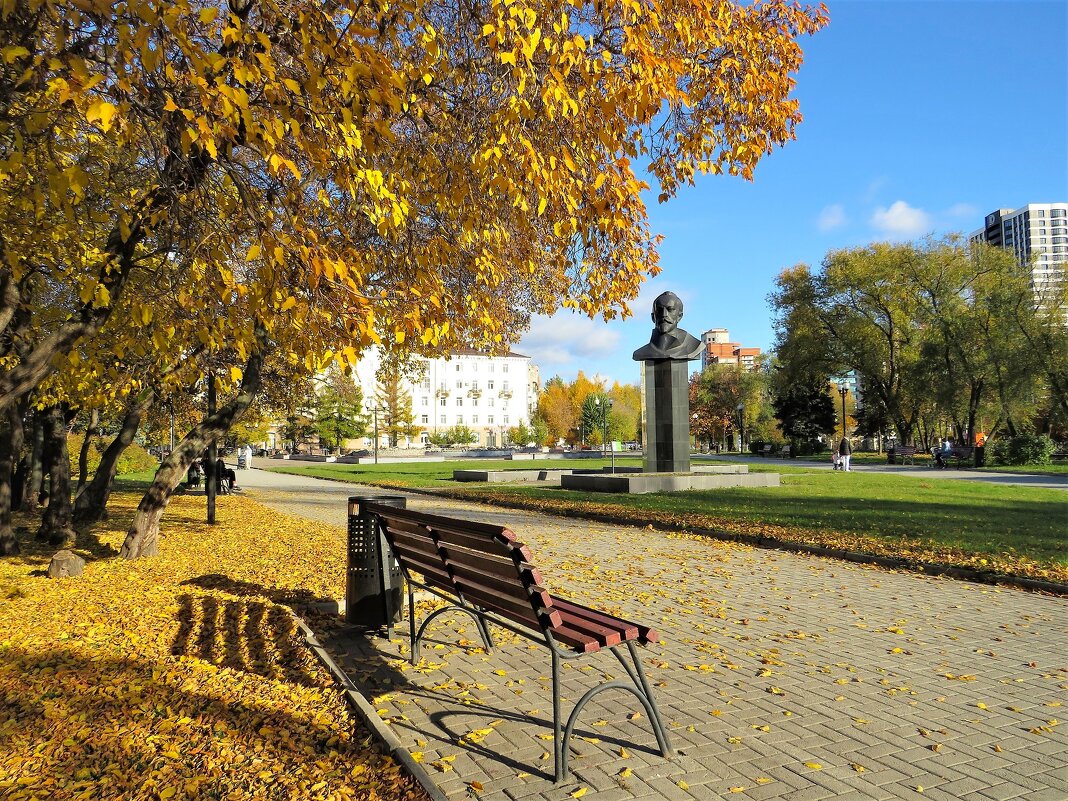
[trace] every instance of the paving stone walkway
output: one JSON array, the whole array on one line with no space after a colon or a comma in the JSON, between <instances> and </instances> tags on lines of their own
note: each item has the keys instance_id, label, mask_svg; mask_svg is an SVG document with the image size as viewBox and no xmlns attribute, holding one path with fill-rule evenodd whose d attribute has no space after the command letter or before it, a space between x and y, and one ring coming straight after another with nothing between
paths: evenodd
<instances>
[{"instance_id":1,"label":"paving stone walkway","mask_svg":"<svg viewBox=\"0 0 1068 801\"><path fill-rule=\"evenodd\" d=\"M320 638L449 798L500 801L655 799L897 799L1066 801L1068 793L1068 692L1068 599L643 530L411 495L409 507L509 525L534 551L549 589L658 628L663 639L641 653L679 757L664 761L637 701L625 693L601 695L585 708L572 755L572 781L553 785L548 651L501 633L500 646L487 655L469 618L443 619L419 668L409 666L403 629L393 639L356 637L328 625ZM253 470L238 476L247 493L280 510L344 525L346 497L366 489ZM594 683L591 666L619 670L610 654L601 654L565 671L565 693L573 701Z\"/></svg>"}]
</instances>

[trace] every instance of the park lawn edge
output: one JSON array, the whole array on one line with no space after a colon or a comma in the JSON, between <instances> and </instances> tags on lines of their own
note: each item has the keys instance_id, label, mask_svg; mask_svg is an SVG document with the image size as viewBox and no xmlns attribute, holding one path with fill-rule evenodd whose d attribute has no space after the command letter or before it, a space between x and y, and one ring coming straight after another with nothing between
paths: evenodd
<instances>
[{"instance_id":1,"label":"park lawn edge","mask_svg":"<svg viewBox=\"0 0 1068 801\"><path fill-rule=\"evenodd\" d=\"M611 524L640 526L655 530L690 533L762 547L789 550L890 568L992 584L1001 584L1068 596L1068 565L1041 562L1010 554L978 554L958 548L902 538L885 539L863 534L833 530L815 530L698 514L627 508L585 500L557 499L532 499L520 493L500 488L487 489L425 488L394 480L375 480L363 474L359 484L561 516L578 517ZM352 484L351 480L335 477L315 476L322 479ZM298 473L297 469L283 469L278 471Z\"/></svg>"}]
</instances>

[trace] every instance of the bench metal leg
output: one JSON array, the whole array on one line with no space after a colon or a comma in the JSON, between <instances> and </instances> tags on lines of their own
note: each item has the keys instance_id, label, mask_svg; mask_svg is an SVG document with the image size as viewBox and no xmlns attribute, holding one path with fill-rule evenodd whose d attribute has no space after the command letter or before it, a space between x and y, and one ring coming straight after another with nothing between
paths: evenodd
<instances>
[{"instance_id":1,"label":"bench metal leg","mask_svg":"<svg viewBox=\"0 0 1068 801\"><path fill-rule=\"evenodd\" d=\"M639 657L633 642L628 640L627 644L633 664L633 668L614 647L610 649L627 672L631 681L617 680L608 680L588 690L573 707L561 736L561 720L559 674L560 658L554 648L552 655L553 705L555 774L554 781L558 783L569 778L570 741L582 709L591 699L602 692L613 689L621 689L631 693L640 701L645 709L662 755L670 759L675 753L663 723L653 695L641 665Z\"/></svg>"}]
</instances>

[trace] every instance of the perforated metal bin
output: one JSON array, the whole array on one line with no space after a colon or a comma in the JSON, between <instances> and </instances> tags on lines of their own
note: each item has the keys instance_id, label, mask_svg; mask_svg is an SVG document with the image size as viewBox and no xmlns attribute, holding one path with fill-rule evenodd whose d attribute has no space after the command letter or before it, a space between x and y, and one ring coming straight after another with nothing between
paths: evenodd
<instances>
[{"instance_id":1,"label":"perforated metal bin","mask_svg":"<svg viewBox=\"0 0 1068 801\"><path fill-rule=\"evenodd\" d=\"M348 519L348 541L346 591L346 623L369 629L388 628L400 620L403 605L402 598L403 580L398 563L388 554L388 546L378 531L377 518L366 509L368 502L406 508L406 497L394 495L354 496L349 498Z\"/></svg>"}]
</instances>

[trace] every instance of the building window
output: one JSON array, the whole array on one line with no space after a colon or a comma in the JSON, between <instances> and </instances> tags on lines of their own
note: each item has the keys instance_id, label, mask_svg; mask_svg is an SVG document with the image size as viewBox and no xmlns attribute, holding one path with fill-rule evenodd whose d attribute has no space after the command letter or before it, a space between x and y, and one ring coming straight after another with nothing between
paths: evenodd
<instances>
[{"instance_id":1,"label":"building window","mask_svg":"<svg viewBox=\"0 0 1068 801\"><path fill-rule=\"evenodd\" d=\"M445 405L446 407L447 400L444 396L440 400L440 405L444 407Z\"/></svg>"},{"instance_id":2,"label":"building window","mask_svg":"<svg viewBox=\"0 0 1068 801\"><path fill-rule=\"evenodd\" d=\"M455 371L460 373L461 369L461 364L457 361L455 365Z\"/></svg>"},{"instance_id":3,"label":"building window","mask_svg":"<svg viewBox=\"0 0 1068 801\"><path fill-rule=\"evenodd\" d=\"M425 414L424 414L422 415L421 416L421 423L425 425L429 423L429 415Z\"/></svg>"},{"instance_id":4,"label":"building window","mask_svg":"<svg viewBox=\"0 0 1068 801\"><path fill-rule=\"evenodd\" d=\"M479 398L476 397L472 398L472 406L477 407L478 405L478 399Z\"/></svg>"},{"instance_id":5,"label":"building window","mask_svg":"<svg viewBox=\"0 0 1068 801\"><path fill-rule=\"evenodd\" d=\"M456 421L458 425L462 425L463 423L463 418L462 414L458 414L456 420Z\"/></svg>"},{"instance_id":6,"label":"building window","mask_svg":"<svg viewBox=\"0 0 1068 801\"><path fill-rule=\"evenodd\" d=\"M463 382L460 380L456 380L455 384L455 388L458 389L462 389L463 387Z\"/></svg>"},{"instance_id":7,"label":"building window","mask_svg":"<svg viewBox=\"0 0 1068 801\"><path fill-rule=\"evenodd\" d=\"M495 383L492 379L487 382L487 389L491 391L494 389Z\"/></svg>"},{"instance_id":8,"label":"building window","mask_svg":"<svg viewBox=\"0 0 1068 801\"><path fill-rule=\"evenodd\" d=\"M507 425L510 423L510 419L508 415L504 415L503 418L503 424Z\"/></svg>"},{"instance_id":9,"label":"building window","mask_svg":"<svg viewBox=\"0 0 1068 801\"><path fill-rule=\"evenodd\" d=\"M488 401L488 406L492 408L493 407L495 406L495 399L493 398L489 398Z\"/></svg>"},{"instance_id":10,"label":"building window","mask_svg":"<svg viewBox=\"0 0 1068 801\"><path fill-rule=\"evenodd\" d=\"M506 363L502 365L502 372L507 373L509 370L509 365Z\"/></svg>"},{"instance_id":11,"label":"building window","mask_svg":"<svg viewBox=\"0 0 1068 801\"><path fill-rule=\"evenodd\" d=\"M431 383L429 378L425 378L421 383L421 388L429 390Z\"/></svg>"},{"instance_id":12,"label":"building window","mask_svg":"<svg viewBox=\"0 0 1068 801\"><path fill-rule=\"evenodd\" d=\"M456 406L458 407L462 407L463 405L463 398L461 397L457 397L456 400Z\"/></svg>"},{"instance_id":13,"label":"building window","mask_svg":"<svg viewBox=\"0 0 1068 801\"><path fill-rule=\"evenodd\" d=\"M441 416L440 414L440 423L444 425L445 423L446 425L446 415L442 414Z\"/></svg>"},{"instance_id":14,"label":"building window","mask_svg":"<svg viewBox=\"0 0 1068 801\"><path fill-rule=\"evenodd\" d=\"M509 391L509 383L508 381L504 381L502 385L502 391L506 391L505 392Z\"/></svg>"},{"instance_id":15,"label":"building window","mask_svg":"<svg viewBox=\"0 0 1068 801\"><path fill-rule=\"evenodd\" d=\"M494 423L494 417L493 415L489 415L487 419L489 425L495 424Z\"/></svg>"},{"instance_id":16,"label":"building window","mask_svg":"<svg viewBox=\"0 0 1068 801\"><path fill-rule=\"evenodd\" d=\"M478 424L478 415L473 415L472 418L472 424Z\"/></svg>"},{"instance_id":17,"label":"building window","mask_svg":"<svg viewBox=\"0 0 1068 801\"><path fill-rule=\"evenodd\" d=\"M1068 210L1060 209L1051 210L1050 217L1057 218L1064 217L1068 216Z\"/></svg>"},{"instance_id":18,"label":"building window","mask_svg":"<svg viewBox=\"0 0 1068 801\"><path fill-rule=\"evenodd\" d=\"M424 406L428 405L428 398L427 396L423 396L422 398L421 396L421 405Z\"/></svg>"}]
</instances>

